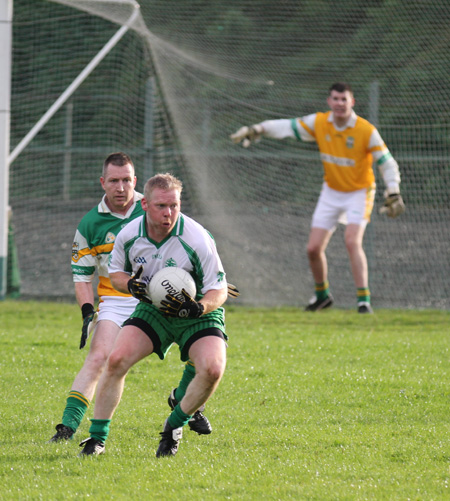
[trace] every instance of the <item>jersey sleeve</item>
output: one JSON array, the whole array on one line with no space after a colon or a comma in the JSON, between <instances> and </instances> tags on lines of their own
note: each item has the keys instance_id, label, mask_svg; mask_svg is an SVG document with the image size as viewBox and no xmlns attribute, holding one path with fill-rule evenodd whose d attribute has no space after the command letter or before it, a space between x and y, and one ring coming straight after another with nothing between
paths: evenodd
<instances>
[{"instance_id":1,"label":"jersey sleeve","mask_svg":"<svg viewBox=\"0 0 450 501\"><path fill-rule=\"evenodd\" d=\"M291 126L291 119L279 119L275 120L267 120L260 123L264 130L264 136L276 139L282 139L288 137L295 137L294 133Z\"/></svg>"},{"instance_id":2,"label":"jersey sleeve","mask_svg":"<svg viewBox=\"0 0 450 501\"><path fill-rule=\"evenodd\" d=\"M124 231L122 230L117 235L113 249L110 255L110 258L108 266L108 273L125 272L125 260L126 256L124 244Z\"/></svg>"},{"instance_id":3,"label":"jersey sleeve","mask_svg":"<svg viewBox=\"0 0 450 501\"><path fill-rule=\"evenodd\" d=\"M369 143L369 149L373 156L375 162L384 180L388 194L400 193L400 175L398 163L396 162L380 135L377 129L374 129L371 135Z\"/></svg>"},{"instance_id":4,"label":"jersey sleeve","mask_svg":"<svg viewBox=\"0 0 450 501\"><path fill-rule=\"evenodd\" d=\"M71 267L73 279L74 282L92 282L97 266L96 258L93 256L87 240L77 228L72 247L72 254Z\"/></svg>"},{"instance_id":5,"label":"jersey sleeve","mask_svg":"<svg viewBox=\"0 0 450 501\"><path fill-rule=\"evenodd\" d=\"M220 290L226 288L227 286L224 269L219 255L216 246L215 242L211 235L205 230L203 236L202 244L200 246L197 250L197 254L199 258L202 277L201 293L204 294L210 290Z\"/></svg>"},{"instance_id":6,"label":"jersey sleeve","mask_svg":"<svg viewBox=\"0 0 450 501\"><path fill-rule=\"evenodd\" d=\"M316 114L313 114L300 118L267 120L260 123L264 130L264 136L276 139L281 139L289 137L298 139L298 140L306 142L311 142L315 141L314 132L314 126Z\"/></svg>"}]
</instances>

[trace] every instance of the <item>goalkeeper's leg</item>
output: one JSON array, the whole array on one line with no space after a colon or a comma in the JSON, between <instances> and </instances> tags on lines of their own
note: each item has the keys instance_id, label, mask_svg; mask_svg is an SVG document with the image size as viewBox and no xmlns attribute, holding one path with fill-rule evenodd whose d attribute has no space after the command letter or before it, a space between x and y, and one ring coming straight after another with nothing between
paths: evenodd
<instances>
[{"instance_id":1,"label":"goalkeeper's leg","mask_svg":"<svg viewBox=\"0 0 450 501\"><path fill-rule=\"evenodd\" d=\"M328 280L328 269L325 251L332 235L333 231L322 228L311 227L307 250L310 266L315 283L315 295L306 307L305 311L318 311L330 307L333 303L333 298L330 292Z\"/></svg>"},{"instance_id":2,"label":"goalkeeper's leg","mask_svg":"<svg viewBox=\"0 0 450 501\"><path fill-rule=\"evenodd\" d=\"M366 255L363 248L363 239L366 225L348 224L345 233L345 244L349 255L354 282L357 290L357 309L359 313L373 313L371 305L370 292L368 286L368 267Z\"/></svg>"}]
</instances>

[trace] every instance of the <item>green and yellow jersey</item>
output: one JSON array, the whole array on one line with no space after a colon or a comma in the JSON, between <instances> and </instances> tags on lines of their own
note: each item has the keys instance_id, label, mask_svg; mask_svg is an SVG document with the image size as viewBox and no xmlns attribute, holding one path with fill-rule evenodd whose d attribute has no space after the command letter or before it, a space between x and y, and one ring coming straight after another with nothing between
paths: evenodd
<instances>
[{"instance_id":1,"label":"green and yellow jersey","mask_svg":"<svg viewBox=\"0 0 450 501\"><path fill-rule=\"evenodd\" d=\"M83 217L76 231L72 248L72 255L71 268L74 282L91 282L97 269L99 280L97 292L99 297L106 296L119 296L130 297L130 295L119 292L113 288L109 278L108 269L108 262L118 233L131 221L144 214L140 201L142 194L135 193L134 202L127 213L123 215L111 212L105 202L105 198L94 208Z\"/></svg>"}]
</instances>

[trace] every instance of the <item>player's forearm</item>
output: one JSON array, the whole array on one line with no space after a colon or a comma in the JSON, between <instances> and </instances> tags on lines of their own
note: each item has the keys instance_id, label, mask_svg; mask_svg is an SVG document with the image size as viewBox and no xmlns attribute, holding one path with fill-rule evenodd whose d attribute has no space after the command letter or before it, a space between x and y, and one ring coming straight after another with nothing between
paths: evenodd
<instances>
[{"instance_id":1,"label":"player's forearm","mask_svg":"<svg viewBox=\"0 0 450 501\"><path fill-rule=\"evenodd\" d=\"M129 294L128 285L128 283L130 279L131 278L129 274L125 272L116 272L114 273L110 273L110 279L113 286L116 290L120 292Z\"/></svg>"},{"instance_id":2,"label":"player's forearm","mask_svg":"<svg viewBox=\"0 0 450 501\"><path fill-rule=\"evenodd\" d=\"M77 302L80 308L86 303L94 305L94 294L93 287L91 282L75 282L74 287L75 285L75 293Z\"/></svg>"},{"instance_id":3,"label":"player's forearm","mask_svg":"<svg viewBox=\"0 0 450 501\"><path fill-rule=\"evenodd\" d=\"M203 314L205 314L215 310L224 304L227 298L227 288L217 290L210 290L198 301L203 304L204 308Z\"/></svg>"},{"instance_id":4,"label":"player's forearm","mask_svg":"<svg viewBox=\"0 0 450 501\"><path fill-rule=\"evenodd\" d=\"M400 193L400 176L398 164L392 156L389 156L386 160L379 165L379 169L382 175L388 194L393 194Z\"/></svg>"},{"instance_id":5,"label":"player's forearm","mask_svg":"<svg viewBox=\"0 0 450 501\"><path fill-rule=\"evenodd\" d=\"M260 123L263 129L263 134L264 136L276 139L282 139L288 137L295 137L291 124L291 119L277 119L275 120L267 120Z\"/></svg>"}]
</instances>

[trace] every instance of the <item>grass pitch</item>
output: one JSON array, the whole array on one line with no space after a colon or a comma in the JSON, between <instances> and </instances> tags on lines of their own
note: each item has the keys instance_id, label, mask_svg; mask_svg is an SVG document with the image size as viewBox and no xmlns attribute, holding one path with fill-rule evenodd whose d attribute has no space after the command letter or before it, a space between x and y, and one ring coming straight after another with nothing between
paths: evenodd
<instances>
[{"instance_id":1,"label":"grass pitch","mask_svg":"<svg viewBox=\"0 0 450 501\"><path fill-rule=\"evenodd\" d=\"M63 444L47 444L61 418L68 391L87 351L78 349L82 319L77 305L7 301L0 303L0 323L2 402L0 409L0 500L130 499L212 499L273 500L296 499L327 500L449 499L450 426L449 399L449 312L377 310L375 315L358 315L355 311L331 310L312 315L293 308L271 309L227 308L227 329L230 337L227 370L217 392L208 403L206 411L214 429L210 436L199 436L186 429L176 458L155 458L161 427L169 412L166 398L181 376L183 368L176 345L163 363L155 355L138 363L128 374L123 399L114 417L104 456L80 459L78 443L88 436L89 420L85 419L74 440Z\"/></svg>"}]
</instances>

